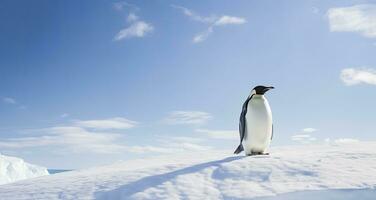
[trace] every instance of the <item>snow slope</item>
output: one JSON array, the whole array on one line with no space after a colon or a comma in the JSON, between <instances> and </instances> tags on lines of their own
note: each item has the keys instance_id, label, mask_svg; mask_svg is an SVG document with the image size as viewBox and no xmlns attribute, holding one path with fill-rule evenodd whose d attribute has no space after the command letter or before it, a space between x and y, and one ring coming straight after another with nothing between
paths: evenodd
<instances>
[{"instance_id":1,"label":"snow slope","mask_svg":"<svg viewBox=\"0 0 376 200\"><path fill-rule=\"evenodd\" d=\"M13 182L25 179L37 177L45 175L48 175L48 172L46 168L30 164L19 158L2 155L0 153L0 184L4 184Z\"/></svg>"},{"instance_id":2,"label":"snow slope","mask_svg":"<svg viewBox=\"0 0 376 200\"><path fill-rule=\"evenodd\" d=\"M364 199L375 196L376 178L376 143L359 142L351 144L335 145L275 147L271 149L271 156L256 156L252 157L234 156L227 152L204 152L199 154L166 156L148 159L119 162L108 166L102 166L84 170L65 172L0 186L0 199L4 200L31 199L172 199L271 199L274 195L280 199L300 199L305 196L309 199L339 199L337 198L323 198L341 195L351 197L351 193L355 199L359 199L358 195L363 195ZM315 194L321 198L314 198Z\"/></svg>"}]
</instances>

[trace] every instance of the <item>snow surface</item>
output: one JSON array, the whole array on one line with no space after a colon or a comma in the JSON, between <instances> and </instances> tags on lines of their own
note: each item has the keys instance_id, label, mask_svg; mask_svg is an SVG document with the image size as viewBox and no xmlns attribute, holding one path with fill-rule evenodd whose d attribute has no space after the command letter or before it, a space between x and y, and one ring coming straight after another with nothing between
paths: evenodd
<instances>
[{"instance_id":1,"label":"snow surface","mask_svg":"<svg viewBox=\"0 0 376 200\"><path fill-rule=\"evenodd\" d=\"M19 158L2 155L0 153L0 184L4 184L13 182L25 179L37 177L49 174L46 168L30 164Z\"/></svg>"},{"instance_id":2,"label":"snow surface","mask_svg":"<svg viewBox=\"0 0 376 200\"><path fill-rule=\"evenodd\" d=\"M75 171L65 172L0 186L0 199L4 200L33 199L159 199L260 199L318 199L342 199L337 197L349 197L343 199L359 199L359 195L365 199L372 199L376 193L376 143L357 142L359 143L335 145L315 145L280 147L271 148L270 156L255 156L251 157L239 156L234 156L229 153L214 151L152 158L118 162L110 165Z\"/></svg>"}]
</instances>

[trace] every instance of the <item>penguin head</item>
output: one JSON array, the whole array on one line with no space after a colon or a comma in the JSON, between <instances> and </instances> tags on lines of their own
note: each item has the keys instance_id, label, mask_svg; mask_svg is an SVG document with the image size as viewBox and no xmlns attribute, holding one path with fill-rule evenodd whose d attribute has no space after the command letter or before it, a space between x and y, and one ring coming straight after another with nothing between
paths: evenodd
<instances>
[{"instance_id":1,"label":"penguin head","mask_svg":"<svg viewBox=\"0 0 376 200\"><path fill-rule=\"evenodd\" d=\"M259 86L254 87L252 91L253 94L262 95L264 95L268 90L273 89L275 88L271 86L270 87L266 87L266 86L259 85Z\"/></svg>"}]
</instances>

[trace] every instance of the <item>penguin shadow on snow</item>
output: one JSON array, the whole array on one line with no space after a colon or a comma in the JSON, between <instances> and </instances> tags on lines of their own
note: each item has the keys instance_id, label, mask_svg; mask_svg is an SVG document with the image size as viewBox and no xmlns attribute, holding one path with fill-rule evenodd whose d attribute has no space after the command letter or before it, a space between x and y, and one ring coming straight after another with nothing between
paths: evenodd
<instances>
[{"instance_id":1,"label":"penguin shadow on snow","mask_svg":"<svg viewBox=\"0 0 376 200\"><path fill-rule=\"evenodd\" d=\"M245 158L247 156L236 156L234 157L228 157L224 159L202 163L180 169L174 171L156 175L148 176L127 184L121 186L113 190L108 191L98 192L95 195L96 199L121 199L125 197L129 197L136 193L144 191L150 187L160 185L168 181L173 179L178 176L197 172L209 167L218 167L222 164Z\"/></svg>"}]
</instances>

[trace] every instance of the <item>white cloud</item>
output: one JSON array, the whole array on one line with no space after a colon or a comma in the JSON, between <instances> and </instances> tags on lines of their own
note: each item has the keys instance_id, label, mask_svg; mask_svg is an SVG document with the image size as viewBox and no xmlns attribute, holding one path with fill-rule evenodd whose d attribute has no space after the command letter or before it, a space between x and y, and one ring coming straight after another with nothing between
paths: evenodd
<instances>
[{"instance_id":1,"label":"white cloud","mask_svg":"<svg viewBox=\"0 0 376 200\"><path fill-rule=\"evenodd\" d=\"M318 130L314 128L305 128L301 131L308 133L316 132Z\"/></svg>"},{"instance_id":2,"label":"white cloud","mask_svg":"<svg viewBox=\"0 0 376 200\"><path fill-rule=\"evenodd\" d=\"M172 111L174 112L170 112L169 115L164 121L169 124L203 124L205 123L212 118L211 114L205 112L199 111Z\"/></svg>"},{"instance_id":3,"label":"white cloud","mask_svg":"<svg viewBox=\"0 0 376 200\"><path fill-rule=\"evenodd\" d=\"M148 145L144 146L132 146L128 148L129 151L135 153L158 153L169 154L186 152L199 151L203 151L207 150L212 149L212 147L199 144L200 143L201 143L205 140L201 138L185 137L163 137L157 140L160 145L161 146L152 146Z\"/></svg>"},{"instance_id":4,"label":"white cloud","mask_svg":"<svg viewBox=\"0 0 376 200\"><path fill-rule=\"evenodd\" d=\"M122 134L111 132L108 130L116 129L128 129L133 127L138 123L124 118L117 117L103 120L81 120L72 122L70 125L58 126L34 130L25 130L30 134L36 135L37 136L27 137L11 138L0 140L0 148L14 148L18 149L23 148L31 148L40 147L57 148L57 151L77 153L89 152L94 153L118 153L127 151L131 151L131 147L125 145L119 142L123 136ZM100 131L102 130L106 130L108 131Z\"/></svg>"},{"instance_id":5,"label":"white cloud","mask_svg":"<svg viewBox=\"0 0 376 200\"><path fill-rule=\"evenodd\" d=\"M193 42L196 43L202 42L206 40L213 31L213 29L214 28L210 27L205 31L203 32L198 34L193 38Z\"/></svg>"},{"instance_id":6,"label":"white cloud","mask_svg":"<svg viewBox=\"0 0 376 200\"><path fill-rule=\"evenodd\" d=\"M137 122L123 118L119 117L117 117L113 118L100 120L81 120L74 122L75 126L86 128L100 129L104 130L105 129L126 129L133 128L137 123Z\"/></svg>"},{"instance_id":7,"label":"white cloud","mask_svg":"<svg viewBox=\"0 0 376 200\"><path fill-rule=\"evenodd\" d=\"M181 6L175 5L171 5L171 7L181 10L183 13L185 15L189 17L193 20L204 23L213 23L216 19L216 17L215 16L207 17L200 16L200 15L189 9Z\"/></svg>"},{"instance_id":8,"label":"white cloud","mask_svg":"<svg viewBox=\"0 0 376 200\"><path fill-rule=\"evenodd\" d=\"M313 128L305 128L303 129L302 129L301 133L291 136L291 140L293 140L293 141L305 144L313 142L317 140L318 139L314 137L307 133L312 133L317 131L317 129Z\"/></svg>"},{"instance_id":9,"label":"white cloud","mask_svg":"<svg viewBox=\"0 0 376 200\"><path fill-rule=\"evenodd\" d=\"M193 137L164 137L166 138L161 138L160 141L162 142L166 142L166 141L170 142L171 141L175 143L199 143L205 141L201 138Z\"/></svg>"},{"instance_id":10,"label":"white cloud","mask_svg":"<svg viewBox=\"0 0 376 200\"><path fill-rule=\"evenodd\" d=\"M16 100L10 97L5 97L2 99L4 103L11 104L17 104Z\"/></svg>"},{"instance_id":11,"label":"white cloud","mask_svg":"<svg viewBox=\"0 0 376 200\"><path fill-rule=\"evenodd\" d=\"M14 98L8 97L4 97L3 96L2 101L7 104L11 104L17 106L17 108L23 110L27 108L26 106L18 103Z\"/></svg>"},{"instance_id":12,"label":"white cloud","mask_svg":"<svg viewBox=\"0 0 376 200\"><path fill-rule=\"evenodd\" d=\"M348 138L341 138L334 140L334 143L337 144L347 144L356 143L360 141L358 139Z\"/></svg>"},{"instance_id":13,"label":"white cloud","mask_svg":"<svg viewBox=\"0 0 376 200\"><path fill-rule=\"evenodd\" d=\"M153 31L153 29L154 29L152 25L147 23L143 21L138 21L134 23L130 25L130 26L119 31L117 35L115 36L114 40L118 41L120 40L127 39L135 37L139 37L139 38L143 37L147 34Z\"/></svg>"},{"instance_id":14,"label":"white cloud","mask_svg":"<svg viewBox=\"0 0 376 200\"><path fill-rule=\"evenodd\" d=\"M130 152L141 151L139 146L128 146L122 143L123 134L111 132L110 130L117 129L128 129L134 127L138 122L119 117L96 120L80 120L72 122L70 125L58 126L35 130L25 130L31 134L37 134L36 136L30 137L11 138L0 140L0 148L11 149L33 148L40 147L57 148L56 152L86 153L84 152L95 153L104 153L102 154L113 153ZM147 146L142 148L145 150L162 151L156 147L155 149Z\"/></svg>"},{"instance_id":15,"label":"white cloud","mask_svg":"<svg viewBox=\"0 0 376 200\"><path fill-rule=\"evenodd\" d=\"M137 15L134 13L130 13L127 18L127 22L133 22L138 20L139 19Z\"/></svg>"},{"instance_id":16,"label":"white cloud","mask_svg":"<svg viewBox=\"0 0 376 200\"><path fill-rule=\"evenodd\" d=\"M155 153L170 154L186 152L199 151L204 151L212 149L213 148L209 146L205 146L193 143L185 142L181 143L173 142L166 142L164 145L160 146L152 146L148 145L142 146L133 146L127 147L127 151L134 153Z\"/></svg>"},{"instance_id":17,"label":"white cloud","mask_svg":"<svg viewBox=\"0 0 376 200\"><path fill-rule=\"evenodd\" d=\"M226 16L226 15L221 17L213 24L216 26L220 26L229 25L231 24L238 25L246 23L246 20L243 18L231 16Z\"/></svg>"},{"instance_id":18,"label":"white cloud","mask_svg":"<svg viewBox=\"0 0 376 200\"><path fill-rule=\"evenodd\" d=\"M43 135L41 136L32 137L12 138L4 140L0 140L0 148L5 149L19 149L41 147L58 148L57 152L82 153L90 153L105 154L122 153L126 152L142 154L147 153L156 153L169 154L196 151L201 151L211 149L211 147L198 144L195 142L201 142L201 140L191 140L184 137L168 138L163 141L160 146L140 145L129 146L118 142L122 140L122 135L117 133L105 132L90 131L84 128L71 126L62 126L60 127L53 127L40 130Z\"/></svg>"},{"instance_id":19,"label":"white cloud","mask_svg":"<svg viewBox=\"0 0 376 200\"><path fill-rule=\"evenodd\" d=\"M168 148L152 146L147 145L145 146L132 146L128 148L128 151L134 153L169 153L173 152L173 150Z\"/></svg>"},{"instance_id":20,"label":"white cloud","mask_svg":"<svg viewBox=\"0 0 376 200\"><path fill-rule=\"evenodd\" d=\"M170 146L175 152L178 151L189 151L187 152L194 151L204 151L212 149L212 147L208 146L201 145L192 143L184 142L186 143L171 143Z\"/></svg>"},{"instance_id":21,"label":"white cloud","mask_svg":"<svg viewBox=\"0 0 376 200\"><path fill-rule=\"evenodd\" d=\"M0 140L0 149L8 150L13 149L47 148L50 151L57 153L86 153L107 154L122 153L126 152L135 153L158 153L167 154L188 152L197 151L202 151L212 149L212 147L199 144L205 140L203 138L183 137L168 137L158 141L160 145L156 146L146 145L139 145L131 146L124 144L123 134L111 132L112 129L125 129L133 127L136 123L136 122L122 118L112 118L104 120L96 120L76 121L66 126L57 126L35 130L26 130L27 133L37 135L30 137L10 138Z\"/></svg>"},{"instance_id":22,"label":"white cloud","mask_svg":"<svg viewBox=\"0 0 376 200\"><path fill-rule=\"evenodd\" d=\"M331 31L344 32L357 32L366 37L372 38L376 38L376 5L372 4L365 4L361 5L355 5L350 7L346 7L332 8L328 10L328 16L330 28Z\"/></svg>"},{"instance_id":23,"label":"white cloud","mask_svg":"<svg viewBox=\"0 0 376 200\"><path fill-rule=\"evenodd\" d=\"M138 10L139 8L135 5L128 3L124 1L119 1L121 2L117 2L113 3L113 8L118 11L122 11L126 8L128 7L129 8L133 10Z\"/></svg>"},{"instance_id":24,"label":"white cloud","mask_svg":"<svg viewBox=\"0 0 376 200\"><path fill-rule=\"evenodd\" d=\"M206 139L201 137L170 137L166 138L166 137L160 140L162 147L169 149L170 149L170 153L183 152L202 151L208 150L213 148L210 146L202 145L202 143L207 140Z\"/></svg>"},{"instance_id":25,"label":"white cloud","mask_svg":"<svg viewBox=\"0 0 376 200\"><path fill-rule=\"evenodd\" d=\"M195 131L200 133L204 133L209 137L215 139L220 139L239 140L239 134L237 130L216 130L200 129L196 129Z\"/></svg>"},{"instance_id":26,"label":"white cloud","mask_svg":"<svg viewBox=\"0 0 376 200\"><path fill-rule=\"evenodd\" d=\"M309 138L312 137L308 134L297 134L299 135L294 135L291 137L293 141L294 140L301 140L305 138Z\"/></svg>"},{"instance_id":27,"label":"white cloud","mask_svg":"<svg viewBox=\"0 0 376 200\"><path fill-rule=\"evenodd\" d=\"M208 17L204 17L187 8L180 6L174 5L170 5L173 7L182 11L184 15L188 16L192 20L207 24L209 24L209 27L204 31L194 36L193 41L195 43L197 43L205 41L209 36L211 34L214 32L214 27L224 26L229 25L239 25L243 24L247 22L245 18L238 17L234 16L223 15L219 17L213 16L215 15Z\"/></svg>"},{"instance_id":28,"label":"white cloud","mask_svg":"<svg viewBox=\"0 0 376 200\"><path fill-rule=\"evenodd\" d=\"M106 133L92 132L80 127L64 126L59 127L53 127L40 130L43 135L41 136L32 137L12 138L0 141L0 148L20 148L37 147L50 146L59 148L59 150L67 150L75 153L82 152L105 153L116 153L125 150L125 147L116 143L117 139L121 136L118 134L110 133Z\"/></svg>"},{"instance_id":29,"label":"white cloud","mask_svg":"<svg viewBox=\"0 0 376 200\"><path fill-rule=\"evenodd\" d=\"M341 80L347 85L355 85L363 83L368 84L376 85L376 71L372 69L362 69L348 68L342 70L340 76Z\"/></svg>"},{"instance_id":30,"label":"white cloud","mask_svg":"<svg viewBox=\"0 0 376 200\"><path fill-rule=\"evenodd\" d=\"M152 32L155 28L151 24L139 19L139 16L135 14L139 9L138 7L132 4L130 4L126 2L118 2L113 4L115 10L119 11L123 11L126 7L128 7L129 13L126 19L126 20L129 25L128 27L122 29L114 36L113 40L116 41L133 38L141 38Z\"/></svg>"},{"instance_id":31,"label":"white cloud","mask_svg":"<svg viewBox=\"0 0 376 200\"><path fill-rule=\"evenodd\" d=\"M116 10L120 11L124 9L124 7L128 4L125 2L116 2L114 3L113 4L113 8Z\"/></svg>"},{"instance_id":32,"label":"white cloud","mask_svg":"<svg viewBox=\"0 0 376 200\"><path fill-rule=\"evenodd\" d=\"M294 135L291 137L291 141L292 139L293 141L305 144L313 142L317 140L316 138L311 136L312 135L306 134L296 134L298 135Z\"/></svg>"},{"instance_id":33,"label":"white cloud","mask_svg":"<svg viewBox=\"0 0 376 200\"><path fill-rule=\"evenodd\" d=\"M350 138L340 138L333 140L329 139L331 138L327 138L324 140L326 144L333 144L337 145L346 144L351 144L359 142L359 140L358 139Z\"/></svg>"}]
</instances>

